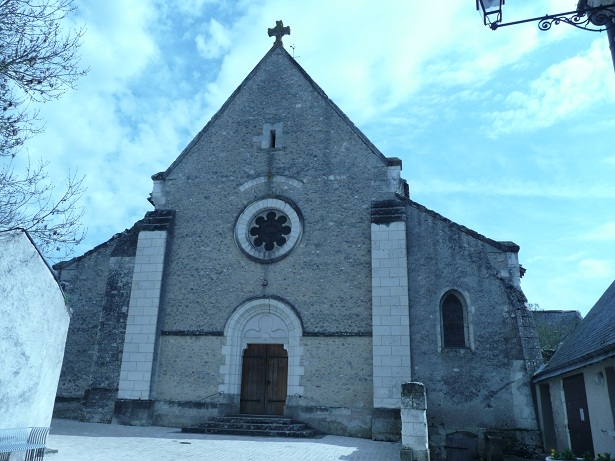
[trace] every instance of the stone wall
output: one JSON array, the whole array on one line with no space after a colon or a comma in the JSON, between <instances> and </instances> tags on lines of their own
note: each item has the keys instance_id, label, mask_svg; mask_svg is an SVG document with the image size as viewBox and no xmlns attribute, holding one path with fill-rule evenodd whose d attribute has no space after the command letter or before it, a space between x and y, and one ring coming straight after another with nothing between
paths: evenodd
<instances>
[{"instance_id":1,"label":"stone wall","mask_svg":"<svg viewBox=\"0 0 615 461\"><path fill-rule=\"evenodd\" d=\"M303 398L300 403L307 406L319 406L323 407L369 409L372 403L372 382L371 337L367 336L319 336L315 337L304 337L302 342L304 350L303 358L304 376L302 383L304 388Z\"/></svg>"},{"instance_id":2,"label":"stone wall","mask_svg":"<svg viewBox=\"0 0 615 461\"><path fill-rule=\"evenodd\" d=\"M515 283L519 269L511 266L507 253L516 253L519 249L513 244L495 242L458 225L411 201L408 207L408 270L409 276L412 380L423 382L427 390L427 413L431 445L443 448L447 434L462 430L482 435L486 430L501 431L536 445L538 435L529 379L533 369L526 369L526 361L533 363L540 360L540 352L534 330L534 338L524 338L533 331L530 325L522 335L519 315L525 319L525 306L511 296L511 292L522 297L522 293ZM441 331L440 305L443 295L452 290L461 295L466 303L469 331L468 348L447 349L442 346ZM435 458L444 455L436 449L431 453Z\"/></svg>"},{"instance_id":3,"label":"stone wall","mask_svg":"<svg viewBox=\"0 0 615 461\"><path fill-rule=\"evenodd\" d=\"M175 215L172 230L165 238L166 260L161 257L155 270L160 282L148 296L160 299L151 385L140 378L141 395L127 395L114 406L122 422L185 425L200 422L217 411L222 414L238 412L242 350L249 341L285 345L289 358L287 413L330 433L399 439L401 428L399 383L410 379L423 382L427 390L430 443L440 448L455 430L483 434L489 430L536 435L528 375L536 367L534 328L526 314L516 244L496 242L454 223L407 199L399 160L384 157L281 48L273 48L167 171L155 175L152 197L157 213ZM92 402L80 416L104 420L110 413L107 403L115 391L125 329L127 285L134 259L138 226L59 268L69 287L69 300L79 319L71 334L71 358L66 361L59 400ZM273 204L285 210L292 228L287 249L269 259L245 248L253 210ZM442 348L440 305L443 296L451 291L463 298L466 315L468 348ZM279 325L277 341L273 330L248 336L246 324L264 317ZM118 243L126 241L128 252L113 254ZM395 271L375 270L386 264Z\"/></svg>"},{"instance_id":4,"label":"stone wall","mask_svg":"<svg viewBox=\"0 0 615 461\"><path fill-rule=\"evenodd\" d=\"M345 331L351 333L371 330L369 208L374 189L365 186L378 181L386 185L387 175L385 160L375 155L353 131L293 67L279 64L279 73L256 73L196 143L187 150L179 163L166 173L164 206L177 210L176 231L170 260L165 302L168 307L164 328L168 330L185 330L222 331L226 320L235 308L251 297L274 295L285 299L300 310L306 332ZM286 199L295 204L302 214L304 233L296 249L285 258L272 264L264 264L248 259L235 244L233 230L236 219L244 207L256 199L269 196ZM264 124L278 120L284 124L276 149L264 149L253 139L262 133ZM243 185L259 177L274 178L245 189ZM297 182L283 182L274 179L282 176L291 178ZM353 316L346 315L348 306L352 306ZM280 94L293 95L280 101Z\"/></svg>"},{"instance_id":5,"label":"stone wall","mask_svg":"<svg viewBox=\"0 0 615 461\"><path fill-rule=\"evenodd\" d=\"M118 388L119 376L130 294L138 229L138 224L130 230L115 236L107 242L80 257L55 266L67 294L68 306L73 310L73 320L70 325L54 411L54 416L96 422L111 422Z\"/></svg>"},{"instance_id":6,"label":"stone wall","mask_svg":"<svg viewBox=\"0 0 615 461\"><path fill-rule=\"evenodd\" d=\"M370 356L372 346L370 337L326 336L310 336L302 338L303 355L301 364L306 372L302 382L305 392L288 396L285 414L303 421L324 432L332 434L371 437L372 366ZM224 338L220 336L173 336L163 335L161 341L161 354L154 394L154 421L159 424L174 426L189 426L198 424L219 413L225 413L224 404L235 401L238 396L220 395L217 390L221 380L220 368L223 361L221 353Z\"/></svg>"},{"instance_id":7,"label":"stone wall","mask_svg":"<svg viewBox=\"0 0 615 461\"><path fill-rule=\"evenodd\" d=\"M159 364L153 394L155 399L159 400L185 402L205 402L210 401L205 397L217 395L219 386L221 382L220 368L224 363L222 354L223 336L179 336L163 335L160 339L161 344Z\"/></svg>"},{"instance_id":8,"label":"stone wall","mask_svg":"<svg viewBox=\"0 0 615 461\"><path fill-rule=\"evenodd\" d=\"M311 416L317 407L341 409L322 417L323 423L334 429L333 418L339 416L339 433L349 433L345 411L363 411L367 415L372 404L371 356L372 348L370 205L375 196L392 196L387 161L294 65L289 65L288 58L274 51L262 65L276 70L255 71L168 171L156 176L155 202L160 209L175 209L176 223L171 242L163 294L164 314L161 358L156 383L157 395L170 400L172 392L194 402L215 392L214 384L224 378L216 375L220 349L200 354L206 344L215 346L233 312L250 300L272 298L292 307L302 325L303 374L295 387L305 389L294 406L312 406ZM236 243L235 224L242 211L255 201L267 198L288 203L295 208L303 230L299 242L289 254L274 263L264 263L246 255ZM195 364L196 373L180 380L174 366L188 374L187 358L196 356L213 367L206 373L201 362ZM272 149L265 143L271 129L276 129L276 145ZM187 349L187 343L194 344L195 350ZM226 396L233 403L237 396Z\"/></svg>"}]
</instances>

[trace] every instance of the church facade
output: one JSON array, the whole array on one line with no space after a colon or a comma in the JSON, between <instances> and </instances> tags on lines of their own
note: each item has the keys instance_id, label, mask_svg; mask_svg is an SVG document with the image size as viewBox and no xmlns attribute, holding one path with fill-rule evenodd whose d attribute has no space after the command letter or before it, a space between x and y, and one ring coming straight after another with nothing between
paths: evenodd
<instances>
[{"instance_id":1,"label":"church facade","mask_svg":"<svg viewBox=\"0 0 615 461\"><path fill-rule=\"evenodd\" d=\"M219 414L284 414L305 422L326 433L390 440L400 439L401 383L417 380L426 386L430 445L435 455L454 434L465 434L481 447L486 433L500 433L509 446L540 444L529 378L541 362L535 328L520 287L519 247L513 243L494 241L451 221L413 201L401 173L401 160L383 156L283 48L279 39L205 127L165 171L154 175L150 201L155 208L133 227L79 257L57 265L73 314L55 408L55 416L127 424L192 426Z\"/></svg>"}]
</instances>

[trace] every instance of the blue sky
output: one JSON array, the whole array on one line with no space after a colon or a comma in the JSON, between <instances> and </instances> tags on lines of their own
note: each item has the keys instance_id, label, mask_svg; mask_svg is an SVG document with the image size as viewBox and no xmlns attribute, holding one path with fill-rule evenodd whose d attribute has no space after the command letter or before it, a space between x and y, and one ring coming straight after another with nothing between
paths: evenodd
<instances>
[{"instance_id":1,"label":"blue sky","mask_svg":"<svg viewBox=\"0 0 615 461\"><path fill-rule=\"evenodd\" d=\"M520 263L528 270L521 284L530 302L544 309L575 309L585 314L615 277L615 150L612 139L615 129L615 76L605 35L581 31L563 24L542 33L534 23L491 30L483 26L473 1L438 2L317 0L304 1L274 0L93 1L77 0L78 12L70 19L75 26L86 24L82 62L91 72L59 101L43 105L40 115L46 120L46 132L32 140L24 151L33 159L44 158L50 161L49 172L56 178L65 178L69 170L86 176L87 191L83 199L87 237L75 254L80 254L129 227L152 208L146 199L152 188L151 175L167 168L269 49L272 43L266 32L280 18L293 32L283 40L287 49L323 89L385 155L403 159L403 176L409 182L412 199L456 222L496 240L513 241L521 246ZM575 9L577 0L509 0L503 13L508 21Z\"/></svg>"}]
</instances>

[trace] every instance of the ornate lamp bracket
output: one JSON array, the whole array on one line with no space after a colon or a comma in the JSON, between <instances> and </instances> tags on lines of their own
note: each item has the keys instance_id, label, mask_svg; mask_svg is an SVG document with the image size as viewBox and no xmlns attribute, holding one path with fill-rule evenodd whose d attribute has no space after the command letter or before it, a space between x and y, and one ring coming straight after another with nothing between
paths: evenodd
<instances>
[{"instance_id":1,"label":"ornate lamp bracket","mask_svg":"<svg viewBox=\"0 0 615 461\"><path fill-rule=\"evenodd\" d=\"M564 23L580 29L595 32L606 31L613 64L615 69L615 0L578 0L577 9L573 11L505 23L502 22L502 8L505 0L476 0L476 8L483 16L483 22L494 31L500 27L532 22L537 22L540 30L549 30L554 25Z\"/></svg>"},{"instance_id":2,"label":"ornate lamp bracket","mask_svg":"<svg viewBox=\"0 0 615 461\"><path fill-rule=\"evenodd\" d=\"M595 7L589 7L586 0L580 0L577 10L552 15L548 15L508 23L496 22L489 24L490 29L496 30L501 27L531 22L538 22L538 28L544 31L549 30L554 25L558 25L564 23L580 29L595 32L601 32L606 30L615 28L615 4Z\"/></svg>"}]
</instances>

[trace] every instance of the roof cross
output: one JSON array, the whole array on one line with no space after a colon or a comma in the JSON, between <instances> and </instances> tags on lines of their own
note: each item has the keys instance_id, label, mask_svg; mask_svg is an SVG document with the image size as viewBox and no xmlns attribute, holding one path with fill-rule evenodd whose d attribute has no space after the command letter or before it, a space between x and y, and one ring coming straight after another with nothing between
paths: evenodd
<instances>
[{"instance_id":1,"label":"roof cross","mask_svg":"<svg viewBox=\"0 0 615 461\"><path fill-rule=\"evenodd\" d=\"M276 40L273 45L278 44L283 45L282 36L286 35L290 35L290 26L283 27L283 20L277 20L275 28L268 28L268 37L276 36Z\"/></svg>"}]
</instances>

